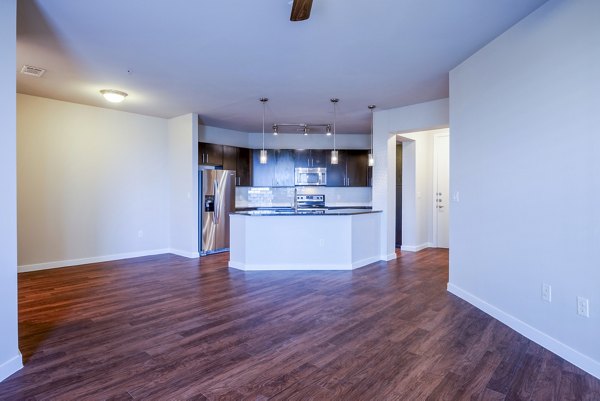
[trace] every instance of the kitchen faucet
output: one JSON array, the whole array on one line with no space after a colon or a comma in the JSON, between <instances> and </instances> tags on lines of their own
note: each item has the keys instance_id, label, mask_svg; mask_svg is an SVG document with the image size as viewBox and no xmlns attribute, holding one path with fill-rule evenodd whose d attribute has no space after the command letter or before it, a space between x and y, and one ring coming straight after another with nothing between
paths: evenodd
<instances>
[{"instance_id":1,"label":"kitchen faucet","mask_svg":"<svg viewBox=\"0 0 600 401\"><path fill-rule=\"evenodd\" d=\"M292 206L295 212L297 212L298 207L297 198L297 189L295 186L294 190Z\"/></svg>"}]
</instances>

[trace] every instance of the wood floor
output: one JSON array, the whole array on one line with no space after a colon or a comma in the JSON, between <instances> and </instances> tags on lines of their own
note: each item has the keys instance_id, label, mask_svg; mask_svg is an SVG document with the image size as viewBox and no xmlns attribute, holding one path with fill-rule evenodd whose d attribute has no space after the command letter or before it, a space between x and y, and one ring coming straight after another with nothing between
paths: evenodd
<instances>
[{"instance_id":1,"label":"wood floor","mask_svg":"<svg viewBox=\"0 0 600 401\"><path fill-rule=\"evenodd\" d=\"M502 400L600 400L600 382L446 291L448 256L445 250L427 250L416 253L401 253L396 261L378 263L350 272L244 272L227 269L227 253L194 260L168 255L19 274L20 346L26 366L0 384L0 400L156 399L161 400Z\"/></svg>"}]
</instances>

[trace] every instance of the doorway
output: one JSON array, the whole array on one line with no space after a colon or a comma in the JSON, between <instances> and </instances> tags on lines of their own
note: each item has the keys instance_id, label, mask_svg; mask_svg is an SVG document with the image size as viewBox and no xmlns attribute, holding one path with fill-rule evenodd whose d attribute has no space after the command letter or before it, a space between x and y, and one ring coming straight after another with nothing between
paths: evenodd
<instances>
[{"instance_id":1,"label":"doorway","mask_svg":"<svg viewBox=\"0 0 600 401\"><path fill-rule=\"evenodd\" d=\"M401 248L402 242L402 143L398 142L396 145L396 231L396 238L395 242L396 248Z\"/></svg>"},{"instance_id":2,"label":"doorway","mask_svg":"<svg viewBox=\"0 0 600 401\"><path fill-rule=\"evenodd\" d=\"M414 252L431 247L449 248L449 130L445 128L425 131L402 133L397 134L397 141L402 142L401 162L396 159L402 165L401 180L397 180L396 193L396 204L397 212L401 217L401 229L396 228L396 245L401 237L401 250Z\"/></svg>"}]
</instances>

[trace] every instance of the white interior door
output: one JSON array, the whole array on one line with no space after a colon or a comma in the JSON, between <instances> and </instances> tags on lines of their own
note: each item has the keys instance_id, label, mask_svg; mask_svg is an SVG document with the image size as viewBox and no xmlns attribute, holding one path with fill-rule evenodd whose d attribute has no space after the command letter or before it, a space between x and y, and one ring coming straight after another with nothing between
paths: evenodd
<instances>
[{"instance_id":1,"label":"white interior door","mask_svg":"<svg viewBox=\"0 0 600 401\"><path fill-rule=\"evenodd\" d=\"M449 135L436 135L434 138L434 172L433 176L434 180L434 234L436 247L445 248L449 248L449 196Z\"/></svg>"}]
</instances>

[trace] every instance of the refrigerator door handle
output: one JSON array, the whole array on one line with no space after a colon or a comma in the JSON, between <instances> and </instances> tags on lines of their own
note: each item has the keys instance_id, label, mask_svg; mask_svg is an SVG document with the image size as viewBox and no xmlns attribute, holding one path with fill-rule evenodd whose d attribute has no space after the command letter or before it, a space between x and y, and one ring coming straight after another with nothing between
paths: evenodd
<instances>
[{"instance_id":1,"label":"refrigerator door handle","mask_svg":"<svg viewBox=\"0 0 600 401\"><path fill-rule=\"evenodd\" d=\"M214 179L214 193L215 191L214 198L214 220L215 224L219 224L219 194L218 181Z\"/></svg>"}]
</instances>

